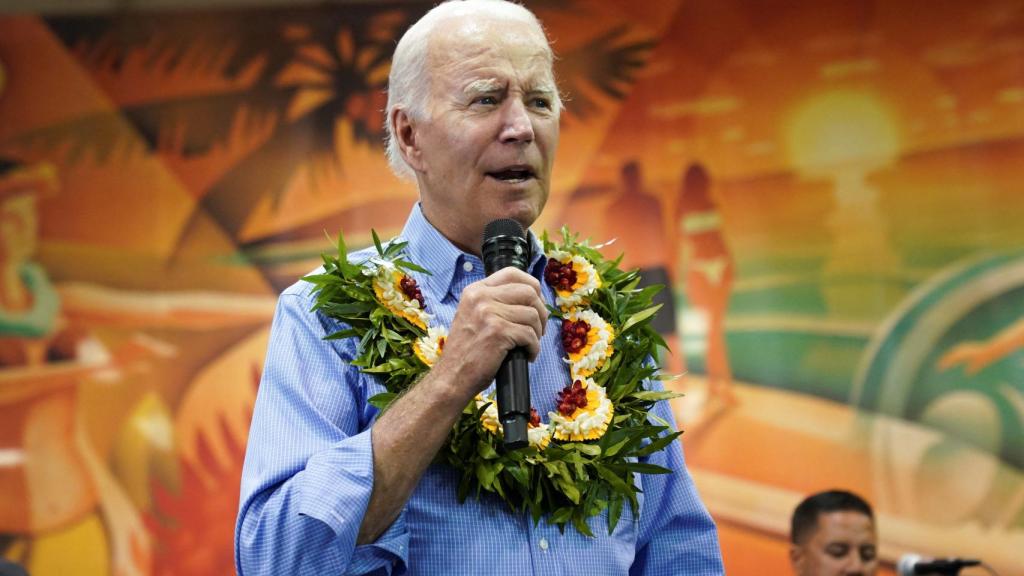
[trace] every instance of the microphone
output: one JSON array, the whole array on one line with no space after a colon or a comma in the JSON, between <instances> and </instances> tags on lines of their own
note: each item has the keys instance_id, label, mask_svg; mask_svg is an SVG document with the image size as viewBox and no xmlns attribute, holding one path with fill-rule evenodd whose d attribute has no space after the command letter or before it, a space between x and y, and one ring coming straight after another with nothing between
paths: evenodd
<instances>
[{"instance_id":1,"label":"microphone","mask_svg":"<svg viewBox=\"0 0 1024 576\"><path fill-rule=\"evenodd\" d=\"M503 444L508 451L528 446L528 424L530 416L530 392L527 349L517 347L507 353L495 377L498 415L503 428ZM481 252L486 275L490 275L503 268L512 266L526 271L530 261L530 246L523 228L517 221L510 219L499 219L488 223L484 230Z\"/></svg>"},{"instance_id":2,"label":"microphone","mask_svg":"<svg viewBox=\"0 0 1024 576\"><path fill-rule=\"evenodd\" d=\"M897 576L930 575L957 575L963 567L976 566L981 564L980 560L972 559L948 558L928 559L915 554L905 554L900 559L897 565Z\"/></svg>"}]
</instances>

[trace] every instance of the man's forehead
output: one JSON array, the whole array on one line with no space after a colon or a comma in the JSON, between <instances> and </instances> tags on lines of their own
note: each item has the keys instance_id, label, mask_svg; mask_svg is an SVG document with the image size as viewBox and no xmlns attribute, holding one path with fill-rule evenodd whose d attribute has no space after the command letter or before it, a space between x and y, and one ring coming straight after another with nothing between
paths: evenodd
<instances>
[{"instance_id":1,"label":"man's forehead","mask_svg":"<svg viewBox=\"0 0 1024 576\"><path fill-rule=\"evenodd\" d=\"M859 511L842 510L840 511L824 512L819 514L817 520L817 533L827 538L839 534L860 533L867 533L874 534L874 524L871 518Z\"/></svg>"},{"instance_id":2,"label":"man's forehead","mask_svg":"<svg viewBox=\"0 0 1024 576\"><path fill-rule=\"evenodd\" d=\"M489 57L507 58L544 68L551 68L550 52L546 39L540 30L526 22L518 21L454 19L438 25L428 42L429 60L433 65L442 65Z\"/></svg>"}]
</instances>

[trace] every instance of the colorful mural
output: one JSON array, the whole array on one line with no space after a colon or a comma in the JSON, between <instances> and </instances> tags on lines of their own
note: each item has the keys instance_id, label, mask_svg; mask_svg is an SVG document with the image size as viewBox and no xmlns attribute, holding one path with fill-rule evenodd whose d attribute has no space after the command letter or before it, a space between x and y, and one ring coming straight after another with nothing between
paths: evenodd
<instances>
[{"instance_id":1,"label":"colorful mural","mask_svg":"<svg viewBox=\"0 0 1024 576\"><path fill-rule=\"evenodd\" d=\"M691 470L719 526L729 574L785 574L789 512L807 492L838 486L864 494L878 509L882 556L889 567L904 552L981 557L1004 575L1024 572L1024 258L1024 8L1013 0L755 2L736 0L679 0L626 4L612 0L529 1L545 23L559 57L556 70L567 105L552 194L538 230L567 224L668 289L657 325L673 350L662 362L685 395L675 405ZM233 571L231 543L242 457L276 293L316 265L330 235L343 228L351 245L368 244L371 226L384 236L398 232L417 193L389 173L381 148L384 92L393 42L432 2L357 2L322 6L0 17L0 555L26 565L32 574L224 574Z\"/></svg>"}]
</instances>

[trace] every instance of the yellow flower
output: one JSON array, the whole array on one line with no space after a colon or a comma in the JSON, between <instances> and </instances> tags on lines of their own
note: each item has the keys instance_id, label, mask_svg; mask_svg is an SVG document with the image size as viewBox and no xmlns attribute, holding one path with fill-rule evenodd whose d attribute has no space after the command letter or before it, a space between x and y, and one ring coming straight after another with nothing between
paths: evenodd
<instances>
[{"instance_id":1,"label":"yellow flower","mask_svg":"<svg viewBox=\"0 0 1024 576\"><path fill-rule=\"evenodd\" d=\"M588 378L581 378L568 387L559 395L559 411L549 412L549 419L554 429L555 440L572 441L595 440L604 435L613 417L613 406L604 389ZM585 402L580 402L579 396L585 394Z\"/></svg>"},{"instance_id":2,"label":"yellow flower","mask_svg":"<svg viewBox=\"0 0 1024 576\"><path fill-rule=\"evenodd\" d=\"M431 367L436 363L442 352L448 333L446 328L439 326L429 328L427 334L417 339L413 345L413 350L415 354L426 366Z\"/></svg>"},{"instance_id":3,"label":"yellow flower","mask_svg":"<svg viewBox=\"0 0 1024 576\"><path fill-rule=\"evenodd\" d=\"M495 399L491 396L485 397L481 395L476 395L476 405L478 409L486 403L490 403L483 412L480 417L482 427L494 435L501 435L501 427Z\"/></svg>"},{"instance_id":4,"label":"yellow flower","mask_svg":"<svg viewBox=\"0 0 1024 576\"><path fill-rule=\"evenodd\" d=\"M569 362L573 379L590 376L602 367L605 362L614 352L613 341L615 337L613 327L597 313L588 309L574 310L565 317L562 324L562 340Z\"/></svg>"},{"instance_id":5,"label":"yellow flower","mask_svg":"<svg viewBox=\"0 0 1024 576\"><path fill-rule=\"evenodd\" d=\"M392 266L380 266L373 278L373 288L378 301L395 315L402 317L422 329L426 330L430 316L425 312L422 297L414 280Z\"/></svg>"},{"instance_id":6,"label":"yellow flower","mask_svg":"<svg viewBox=\"0 0 1024 576\"><path fill-rule=\"evenodd\" d=\"M586 303L595 290L601 286L600 277L593 265L584 257L557 250L553 250L548 254L549 258L545 271L545 281L556 291L556 303L561 309L566 310Z\"/></svg>"},{"instance_id":7,"label":"yellow flower","mask_svg":"<svg viewBox=\"0 0 1024 576\"><path fill-rule=\"evenodd\" d=\"M529 445L541 450L545 449L549 444L551 440L551 434L550 427L547 423L542 423L535 426L532 423L528 428L528 439Z\"/></svg>"}]
</instances>

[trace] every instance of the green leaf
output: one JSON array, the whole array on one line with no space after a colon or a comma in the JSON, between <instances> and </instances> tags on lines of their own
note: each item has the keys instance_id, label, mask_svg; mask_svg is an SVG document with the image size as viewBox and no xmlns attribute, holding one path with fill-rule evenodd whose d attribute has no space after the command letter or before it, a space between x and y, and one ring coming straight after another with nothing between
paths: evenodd
<instances>
[{"instance_id":1,"label":"green leaf","mask_svg":"<svg viewBox=\"0 0 1024 576\"><path fill-rule=\"evenodd\" d=\"M626 444L630 442L630 438L626 437L617 443L609 447L605 452L605 457L612 457L618 454L619 452Z\"/></svg>"},{"instance_id":2,"label":"green leaf","mask_svg":"<svg viewBox=\"0 0 1024 576\"><path fill-rule=\"evenodd\" d=\"M347 252L348 252L346 244L344 240L343 232L339 228L337 243L338 259L343 260L347 259ZM326 229L325 232L326 235Z\"/></svg>"},{"instance_id":3,"label":"green leaf","mask_svg":"<svg viewBox=\"0 0 1024 576\"><path fill-rule=\"evenodd\" d=\"M383 411L385 409L400 395L392 392L384 392L375 395L368 399L369 404Z\"/></svg>"},{"instance_id":4,"label":"green leaf","mask_svg":"<svg viewBox=\"0 0 1024 576\"><path fill-rule=\"evenodd\" d=\"M659 438L633 453L637 456L646 456L652 454L661 450L668 446L678 438L683 433L679 432L675 432Z\"/></svg>"},{"instance_id":5,"label":"green leaf","mask_svg":"<svg viewBox=\"0 0 1024 576\"><path fill-rule=\"evenodd\" d=\"M613 496L609 506L608 525L608 535L612 534L621 516L623 505L623 498L620 496Z\"/></svg>"},{"instance_id":6,"label":"green leaf","mask_svg":"<svg viewBox=\"0 0 1024 576\"><path fill-rule=\"evenodd\" d=\"M359 332L355 329L349 328L332 333L328 335L323 338L325 340L332 340L343 339L358 336Z\"/></svg>"},{"instance_id":7,"label":"green leaf","mask_svg":"<svg viewBox=\"0 0 1024 576\"><path fill-rule=\"evenodd\" d=\"M620 334L628 331L632 327L654 315L663 305L661 304L657 304L633 315L627 320L620 330Z\"/></svg>"},{"instance_id":8,"label":"green leaf","mask_svg":"<svg viewBox=\"0 0 1024 576\"><path fill-rule=\"evenodd\" d=\"M381 244L381 242L375 230L371 228L371 233L374 245L376 249L378 254L383 257L385 254Z\"/></svg>"},{"instance_id":9,"label":"green leaf","mask_svg":"<svg viewBox=\"0 0 1024 576\"><path fill-rule=\"evenodd\" d=\"M497 474L497 466L489 463L486 461L479 461L476 466L476 476L481 486L486 489L490 489Z\"/></svg>"},{"instance_id":10,"label":"green leaf","mask_svg":"<svg viewBox=\"0 0 1024 576\"><path fill-rule=\"evenodd\" d=\"M611 469L603 465L597 464L596 468L600 476L607 482L608 482L615 491L625 493L631 491L631 487Z\"/></svg>"},{"instance_id":11,"label":"green leaf","mask_svg":"<svg viewBox=\"0 0 1024 576\"><path fill-rule=\"evenodd\" d=\"M505 467L505 469L519 485L526 487L528 491L530 477L529 470L517 464L516 464Z\"/></svg>"},{"instance_id":12,"label":"green leaf","mask_svg":"<svg viewBox=\"0 0 1024 576\"><path fill-rule=\"evenodd\" d=\"M633 393L632 396L638 399L648 401L657 401L666 400L683 396L683 394L677 392L667 391L638 391Z\"/></svg>"},{"instance_id":13,"label":"green leaf","mask_svg":"<svg viewBox=\"0 0 1024 576\"><path fill-rule=\"evenodd\" d=\"M496 459L499 455L494 449L489 442L485 440L481 440L478 444L478 448L477 451L480 456L486 460Z\"/></svg>"},{"instance_id":14,"label":"green leaf","mask_svg":"<svg viewBox=\"0 0 1024 576\"><path fill-rule=\"evenodd\" d=\"M671 473L670 469L658 465L638 462L627 462L615 466L620 466L630 471L645 474L664 474Z\"/></svg>"},{"instance_id":15,"label":"green leaf","mask_svg":"<svg viewBox=\"0 0 1024 576\"><path fill-rule=\"evenodd\" d=\"M555 479L555 484L562 493L567 498L575 504L579 504L581 495L581 493L579 489L571 478L559 477Z\"/></svg>"},{"instance_id":16,"label":"green leaf","mask_svg":"<svg viewBox=\"0 0 1024 576\"><path fill-rule=\"evenodd\" d=\"M571 449L590 456L601 456L601 447L595 444L573 443L565 445L565 449Z\"/></svg>"},{"instance_id":17,"label":"green leaf","mask_svg":"<svg viewBox=\"0 0 1024 576\"><path fill-rule=\"evenodd\" d=\"M407 260L401 259L397 259L393 262L401 268L423 273L430 275L431 273L426 269L411 262Z\"/></svg>"},{"instance_id":18,"label":"green leaf","mask_svg":"<svg viewBox=\"0 0 1024 576\"><path fill-rule=\"evenodd\" d=\"M572 519L573 525L580 533L592 538L594 535L590 529L582 513L577 512L573 514Z\"/></svg>"},{"instance_id":19,"label":"green leaf","mask_svg":"<svg viewBox=\"0 0 1024 576\"><path fill-rule=\"evenodd\" d=\"M556 509L551 515L550 518L550 522L554 524L563 524L569 520L572 514L573 509L569 507L564 507Z\"/></svg>"},{"instance_id":20,"label":"green leaf","mask_svg":"<svg viewBox=\"0 0 1024 576\"><path fill-rule=\"evenodd\" d=\"M670 428L672 427L671 423L660 417L652 412L648 414L649 418L660 425L666 428Z\"/></svg>"}]
</instances>

